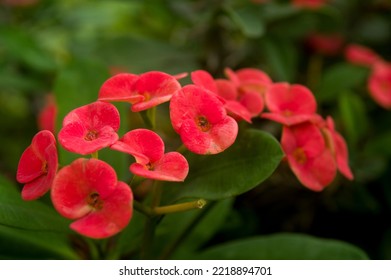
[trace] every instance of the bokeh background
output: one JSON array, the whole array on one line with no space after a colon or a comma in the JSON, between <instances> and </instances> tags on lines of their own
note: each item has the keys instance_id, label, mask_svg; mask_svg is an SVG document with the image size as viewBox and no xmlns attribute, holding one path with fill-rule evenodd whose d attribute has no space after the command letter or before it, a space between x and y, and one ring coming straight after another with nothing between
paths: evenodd
<instances>
[{"instance_id":1,"label":"bokeh background","mask_svg":"<svg viewBox=\"0 0 391 280\"><path fill-rule=\"evenodd\" d=\"M215 77L223 77L225 66L234 69L249 67L261 69L270 75L274 81L284 81L306 85L312 90L318 102L318 110L323 116L332 115L341 134L346 138L349 148L350 163L355 177L354 182L339 177L322 192L316 193L302 187L284 164L264 183L251 191L236 198L230 211L208 243L215 244L244 237L285 232L303 233L319 237L336 239L353 244L365 251L371 259L391 259L391 112L373 101L368 93L367 82L371 69L346 62L343 47L352 43L364 45L375 51L385 60L391 61L391 0L331 0L320 8L299 7L291 1L199 0L92 1L84 0L0 0L0 180L15 183L15 174L20 156L38 130L38 116L51 93L64 108L71 109L95 100L100 86L113 73L124 72L139 73L156 70L174 74L202 69L209 71ZM323 50L308 39L315 34L337 35L335 42L339 46L332 53ZM39 253L28 255L23 249L12 254L3 245L0 255L5 258L39 258ZM258 118L254 125L270 132L279 140L280 127ZM0 244L16 243L7 227L0 225ZM57 125L67 112L59 110Z\"/></svg>"}]
</instances>

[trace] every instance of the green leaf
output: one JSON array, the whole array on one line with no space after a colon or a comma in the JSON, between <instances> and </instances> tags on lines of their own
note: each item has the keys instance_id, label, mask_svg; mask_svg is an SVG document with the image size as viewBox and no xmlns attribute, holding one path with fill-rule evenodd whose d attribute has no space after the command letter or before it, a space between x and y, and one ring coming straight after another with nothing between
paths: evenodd
<instances>
[{"instance_id":1,"label":"green leaf","mask_svg":"<svg viewBox=\"0 0 391 280\"><path fill-rule=\"evenodd\" d=\"M29 34L25 30L14 27L6 26L8 27L0 27L0 44L5 50L7 54L37 70L47 71L54 70L56 66L53 59L50 54L41 47L35 39L34 37Z\"/></svg>"},{"instance_id":2,"label":"green leaf","mask_svg":"<svg viewBox=\"0 0 391 280\"><path fill-rule=\"evenodd\" d=\"M347 63L341 63L331 67L324 72L322 79L315 93L317 100L327 102L334 102L343 91L350 90L361 85L365 84L368 74L368 69L363 67L357 66Z\"/></svg>"},{"instance_id":3,"label":"green leaf","mask_svg":"<svg viewBox=\"0 0 391 280\"><path fill-rule=\"evenodd\" d=\"M246 6L240 9L234 9L228 8L226 9L228 13L231 17L233 21L237 24L239 28L245 36L252 38L258 38L262 36L265 32L265 27L260 14L257 9L252 6Z\"/></svg>"},{"instance_id":4,"label":"green leaf","mask_svg":"<svg viewBox=\"0 0 391 280\"><path fill-rule=\"evenodd\" d=\"M69 232L69 221L63 218L49 206L39 201L23 201L21 198L20 193L13 184L0 175L0 225L22 229L59 232Z\"/></svg>"},{"instance_id":5,"label":"green leaf","mask_svg":"<svg viewBox=\"0 0 391 280\"><path fill-rule=\"evenodd\" d=\"M266 236L255 237L223 244L210 248L195 256L198 259L221 259L225 260L234 259L238 260L255 259L282 260L350 260L369 259L364 251L353 245L338 240L324 239L301 234L295 234L283 233Z\"/></svg>"},{"instance_id":6,"label":"green leaf","mask_svg":"<svg viewBox=\"0 0 391 280\"><path fill-rule=\"evenodd\" d=\"M185 155L189 163L190 169L189 173L184 183L180 185L173 183L166 183L163 187L167 195L167 199L171 201L183 198L202 198L212 200L216 200L236 196L250 190L258 185L270 176L276 168L282 159L283 153L277 140L269 134L259 130L248 130L239 135L235 143L228 150L216 155L198 155L187 153Z\"/></svg>"},{"instance_id":7,"label":"green leaf","mask_svg":"<svg viewBox=\"0 0 391 280\"><path fill-rule=\"evenodd\" d=\"M339 96L339 107L344 127L347 133L347 139L349 143L355 144L363 137L367 134L369 126L368 119L369 119L366 113L366 106L364 102L361 97L350 92L346 92Z\"/></svg>"}]
</instances>

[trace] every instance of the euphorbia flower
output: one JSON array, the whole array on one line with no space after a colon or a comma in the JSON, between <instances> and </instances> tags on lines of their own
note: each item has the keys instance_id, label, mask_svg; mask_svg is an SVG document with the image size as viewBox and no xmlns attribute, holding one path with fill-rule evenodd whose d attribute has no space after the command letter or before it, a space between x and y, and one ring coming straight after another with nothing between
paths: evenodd
<instances>
[{"instance_id":1,"label":"euphorbia flower","mask_svg":"<svg viewBox=\"0 0 391 280\"><path fill-rule=\"evenodd\" d=\"M348 153L347 145L345 139L335 129L333 118L329 116L320 124L318 123L322 131L326 141L326 144L332 153L336 161L337 167L340 172L347 178L350 180L353 180L353 175L348 163L349 158Z\"/></svg>"},{"instance_id":2,"label":"euphorbia flower","mask_svg":"<svg viewBox=\"0 0 391 280\"><path fill-rule=\"evenodd\" d=\"M45 96L45 102L44 106L39 113L38 118L38 126L40 130L48 130L52 132L53 133L55 133L55 128L57 113L57 105L55 101L54 96L53 94L49 94Z\"/></svg>"},{"instance_id":3,"label":"euphorbia flower","mask_svg":"<svg viewBox=\"0 0 391 280\"><path fill-rule=\"evenodd\" d=\"M152 71L139 75L137 75L124 73L116 75L107 80L102 86L100 90L98 100L112 102L118 101L119 102L127 102L134 105L130 108L134 112L145 110L170 100L172 95L181 88L181 87L176 77L170 75L159 71ZM180 78L184 75L179 75L178 78Z\"/></svg>"},{"instance_id":4,"label":"euphorbia flower","mask_svg":"<svg viewBox=\"0 0 391 280\"><path fill-rule=\"evenodd\" d=\"M337 33L328 34L314 33L309 36L306 40L306 44L313 50L318 53L329 56L333 56L338 54L341 50L344 42L344 39L341 34Z\"/></svg>"},{"instance_id":5,"label":"euphorbia flower","mask_svg":"<svg viewBox=\"0 0 391 280\"><path fill-rule=\"evenodd\" d=\"M365 46L357 44L349 44L345 49L345 57L348 62L359 65L370 67L375 63L382 60L382 59L376 52L369 48Z\"/></svg>"},{"instance_id":6,"label":"euphorbia flower","mask_svg":"<svg viewBox=\"0 0 391 280\"><path fill-rule=\"evenodd\" d=\"M264 113L260 116L286 125L292 125L307 121L314 117L317 106L316 101L311 91L304 86L296 84L292 85L282 82L284 83L276 83L270 87L265 96L266 105L270 112L271 113Z\"/></svg>"},{"instance_id":7,"label":"euphorbia flower","mask_svg":"<svg viewBox=\"0 0 391 280\"><path fill-rule=\"evenodd\" d=\"M180 136L185 146L191 151L198 154L214 154L222 152L234 143L238 132L238 126L236 122L233 118L228 116L222 102L214 95L205 89L194 85L187 85L175 94L172 98L170 104L170 117L174 129Z\"/></svg>"},{"instance_id":8,"label":"euphorbia flower","mask_svg":"<svg viewBox=\"0 0 391 280\"><path fill-rule=\"evenodd\" d=\"M119 139L117 133L120 123L120 116L118 111L114 105L104 102L98 101L75 109L65 116L63 122L63 126L59 133L58 138L62 146L69 151L84 155L93 153L103 148L111 145Z\"/></svg>"},{"instance_id":9,"label":"euphorbia flower","mask_svg":"<svg viewBox=\"0 0 391 280\"><path fill-rule=\"evenodd\" d=\"M371 96L378 104L386 109L391 109L391 63L380 62L375 64L370 75L368 82L368 89Z\"/></svg>"},{"instance_id":10,"label":"euphorbia flower","mask_svg":"<svg viewBox=\"0 0 391 280\"><path fill-rule=\"evenodd\" d=\"M137 162L130 165L130 171L135 174L142 177L158 180L171 181L184 181L188 173L189 168L188 163L184 156L177 152L171 152L164 154L164 143L160 136L151 130L143 129L136 129L127 133L118 141L111 146L112 149L128 153L134 156Z\"/></svg>"},{"instance_id":11,"label":"euphorbia flower","mask_svg":"<svg viewBox=\"0 0 391 280\"><path fill-rule=\"evenodd\" d=\"M325 140L319 128L310 122L307 122L292 126L284 126L282 133L281 144L287 158L287 160L293 172L302 184L306 187L314 191L322 191L326 186L332 182L335 177L337 168L334 157L331 152L326 146Z\"/></svg>"},{"instance_id":12,"label":"euphorbia flower","mask_svg":"<svg viewBox=\"0 0 391 280\"><path fill-rule=\"evenodd\" d=\"M24 184L21 195L24 200L34 200L44 195L51 187L58 168L58 159L55 136L48 130L44 130L37 133L34 137L30 146L26 148L21 157L18 165L16 177L17 181Z\"/></svg>"},{"instance_id":13,"label":"euphorbia flower","mask_svg":"<svg viewBox=\"0 0 391 280\"><path fill-rule=\"evenodd\" d=\"M217 96L223 103L225 108L231 116L232 115L235 119L241 120L242 119L250 123L251 123L251 114L249 110L244 106L243 106L239 100L238 91L235 85L232 81L222 79L218 79L214 80L212 76L207 72L203 70L199 70L191 72L191 78L194 84L208 90L212 93L217 95Z\"/></svg>"},{"instance_id":14,"label":"euphorbia flower","mask_svg":"<svg viewBox=\"0 0 391 280\"><path fill-rule=\"evenodd\" d=\"M117 176L114 169L108 164L100 160L92 158L90 159L79 158L69 165L62 168L58 173L54 181L51 193L52 202L55 208L60 214L69 219L78 219L70 225L72 229L81 234L93 238L105 238L116 234L125 228L128 224L132 216L132 211L133 195L129 186L125 183L117 180Z\"/></svg>"}]
</instances>

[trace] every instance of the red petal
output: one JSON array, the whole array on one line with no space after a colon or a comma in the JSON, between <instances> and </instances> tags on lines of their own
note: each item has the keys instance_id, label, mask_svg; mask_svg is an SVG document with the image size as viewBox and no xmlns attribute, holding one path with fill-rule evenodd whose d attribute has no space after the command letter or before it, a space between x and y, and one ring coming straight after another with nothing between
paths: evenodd
<instances>
[{"instance_id":1,"label":"red petal","mask_svg":"<svg viewBox=\"0 0 391 280\"><path fill-rule=\"evenodd\" d=\"M138 163L135 163L130 166L130 171L135 174L139 176L147 178L156 180L171 181L175 181L177 182L184 181L188 173L189 168L187 160L179 153L175 152L171 152L166 154L157 162L153 163L153 170L149 170L146 166Z\"/></svg>"},{"instance_id":2,"label":"red petal","mask_svg":"<svg viewBox=\"0 0 391 280\"><path fill-rule=\"evenodd\" d=\"M237 70L236 73L237 77L240 81L242 83L247 83L251 82L252 83L256 83L260 82L269 84L273 82L272 81L270 77L264 72L260 70L252 68L242 68L244 69Z\"/></svg>"},{"instance_id":3,"label":"red petal","mask_svg":"<svg viewBox=\"0 0 391 280\"><path fill-rule=\"evenodd\" d=\"M70 226L71 228L80 234L93 238L106 238L116 234L125 228L128 224L132 216L133 208L132 210L133 196L130 188L126 183L119 181L109 196L105 198L103 208L92 212L74 222Z\"/></svg>"},{"instance_id":4,"label":"red petal","mask_svg":"<svg viewBox=\"0 0 391 280\"><path fill-rule=\"evenodd\" d=\"M249 123L252 123L251 119L251 115L249 111L241 104L237 101L233 100L228 100L224 105L224 106L231 116L233 116L235 119L242 120L242 119Z\"/></svg>"},{"instance_id":5,"label":"red petal","mask_svg":"<svg viewBox=\"0 0 391 280\"><path fill-rule=\"evenodd\" d=\"M218 91L218 89L213 78L207 71L202 70L199 70L191 72L191 79L196 86L199 86L212 92L216 94Z\"/></svg>"},{"instance_id":6,"label":"red petal","mask_svg":"<svg viewBox=\"0 0 391 280\"><path fill-rule=\"evenodd\" d=\"M264 107L264 102L263 98L260 93L256 92L246 92L241 95L240 102L250 113L252 117L259 116L262 111L263 111Z\"/></svg>"},{"instance_id":7,"label":"red petal","mask_svg":"<svg viewBox=\"0 0 391 280\"><path fill-rule=\"evenodd\" d=\"M115 102L115 101L122 102L128 102L132 104L138 102L143 101L144 97L136 92L133 92L132 89L133 85L138 78L138 76L134 74L120 73L110 78L104 82L100 89L99 93L98 100L102 101Z\"/></svg>"},{"instance_id":8,"label":"red petal","mask_svg":"<svg viewBox=\"0 0 391 280\"><path fill-rule=\"evenodd\" d=\"M114 170L109 164L97 159L89 159L79 158L69 165L62 168L58 173L54 180L51 193L52 201L54 206L59 213L65 217L73 219L80 218L94 209L87 203L88 197L93 193L98 193L101 200L104 200L112 194L117 184L117 176Z\"/></svg>"},{"instance_id":9,"label":"red petal","mask_svg":"<svg viewBox=\"0 0 391 280\"><path fill-rule=\"evenodd\" d=\"M135 104L131 108L133 112L137 112L148 109L155 106L170 100L173 94L177 92L181 87L179 83L176 78L168 74L161 72L156 71L152 71L140 75L138 80L134 83L132 88L134 92L140 95L144 96L144 100Z\"/></svg>"}]
</instances>

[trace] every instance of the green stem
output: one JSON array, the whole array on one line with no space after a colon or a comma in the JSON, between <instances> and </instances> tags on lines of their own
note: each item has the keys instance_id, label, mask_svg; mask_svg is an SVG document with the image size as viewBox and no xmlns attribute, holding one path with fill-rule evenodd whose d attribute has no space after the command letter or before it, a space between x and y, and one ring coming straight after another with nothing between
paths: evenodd
<instances>
[{"instance_id":1,"label":"green stem","mask_svg":"<svg viewBox=\"0 0 391 280\"><path fill-rule=\"evenodd\" d=\"M99 152L97 151L92 153L91 154L91 158L98 159L99 157Z\"/></svg>"},{"instance_id":2,"label":"green stem","mask_svg":"<svg viewBox=\"0 0 391 280\"><path fill-rule=\"evenodd\" d=\"M204 211L199 212L187 226L178 237L171 242L165 249L159 258L160 259L169 259L178 247L188 236L193 230L195 226L199 224L199 223L206 215L216 204L215 200L214 202L209 203Z\"/></svg>"},{"instance_id":3,"label":"green stem","mask_svg":"<svg viewBox=\"0 0 391 280\"><path fill-rule=\"evenodd\" d=\"M155 130L156 126L156 107L153 107L149 109L150 110L140 112L140 115L146 127L149 129Z\"/></svg>"},{"instance_id":4,"label":"green stem","mask_svg":"<svg viewBox=\"0 0 391 280\"><path fill-rule=\"evenodd\" d=\"M173 205L158 207L153 208L152 211L154 215L161 215L173 213L182 212L195 209L201 209L208 203L203 199L199 199L199 200L183 203Z\"/></svg>"},{"instance_id":5,"label":"green stem","mask_svg":"<svg viewBox=\"0 0 391 280\"><path fill-rule=\"evenodd\" d=\"M183 143L181 146L177 148L176 152L183 154L187 151L187 149L185 145Z\"/></svg>"}]
</instances>

